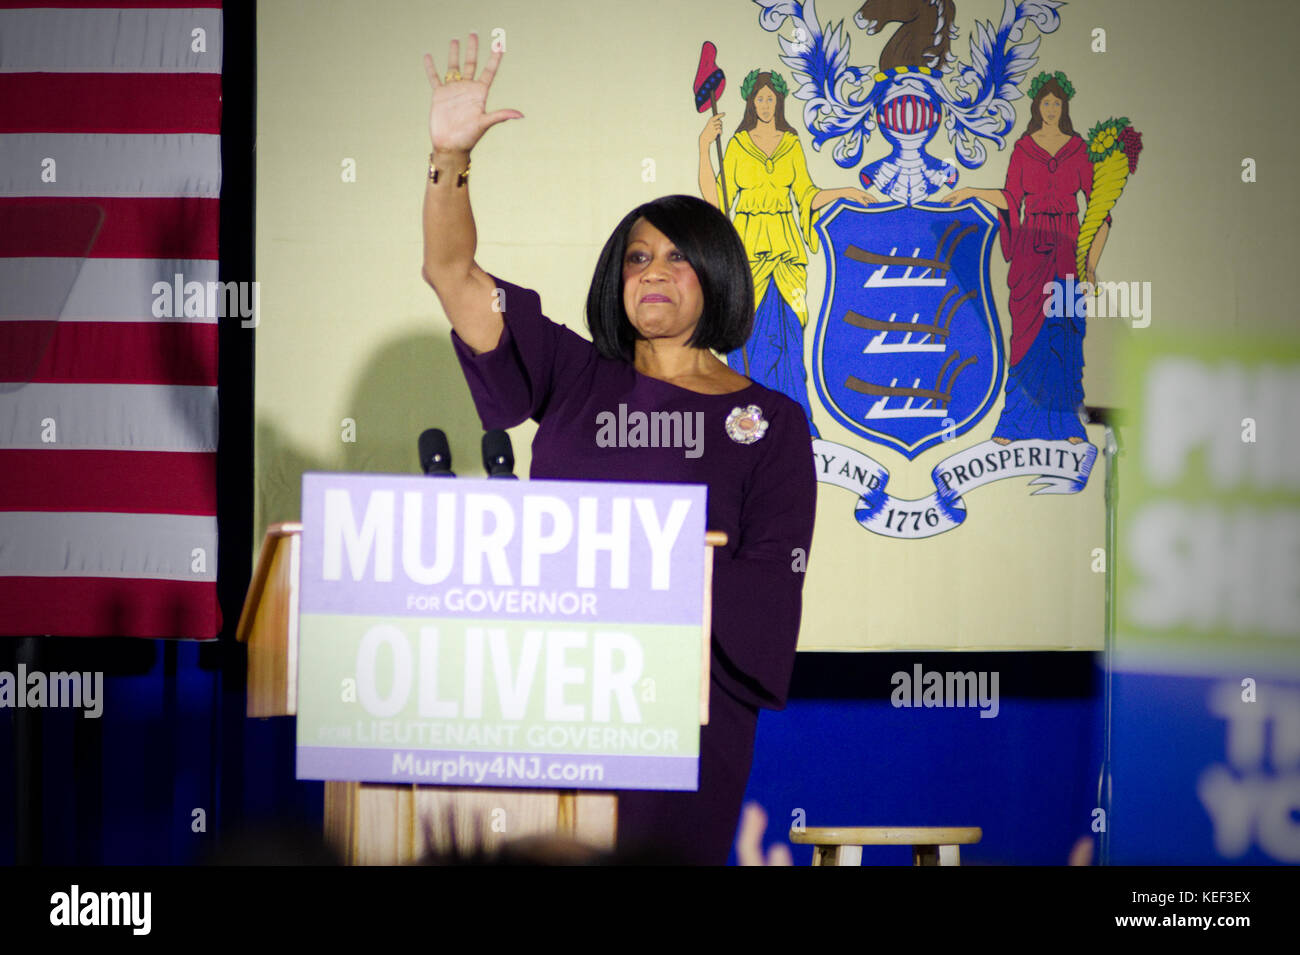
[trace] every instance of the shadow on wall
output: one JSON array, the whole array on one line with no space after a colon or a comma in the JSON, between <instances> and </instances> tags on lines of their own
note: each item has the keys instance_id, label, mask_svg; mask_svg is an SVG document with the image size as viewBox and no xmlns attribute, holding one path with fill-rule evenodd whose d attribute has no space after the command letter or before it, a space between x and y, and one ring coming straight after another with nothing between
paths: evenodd
<instances>
[{"instance_id":1,"label":"shadow on wall","mask_svg":"<svg viewBox=\"0 0 1300 955\"><path fill-rule=\"evenodd\" d=\"M482 427L459 363L448 337L431 334L403 336L377 348L347 400L333 406L340 409L336 420L330 408L295 408L295 418L310 420L312 432L336 443L337 453L319 456L295 444L275 421L259 415L256 426L255 443L257 502L257 540L268 523L298 520L301 514L301 480L303 472L320 471L420 474L416 441L425 428L438 427L446 432L451 445L454 471L466 475L481 475L480 446Z\"/></svg>"}]
</instances>

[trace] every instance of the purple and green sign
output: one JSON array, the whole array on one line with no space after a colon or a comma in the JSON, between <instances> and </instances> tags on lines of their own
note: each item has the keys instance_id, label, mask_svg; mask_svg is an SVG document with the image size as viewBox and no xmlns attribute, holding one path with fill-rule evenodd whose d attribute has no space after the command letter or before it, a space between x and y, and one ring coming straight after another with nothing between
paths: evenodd
<instances>
[{"instance_id":1,"label":"purple and green sign","mask_svg":"<svg viewBox=\"0 0 1300 955\"><path fill-rule=\"evenodd\" d=\"M298 683L298 778L460 786L688 790L697 789L706 490L703 486L555 481L511 481L316 473L304 475Z\"/></svg>"}]
</instances>

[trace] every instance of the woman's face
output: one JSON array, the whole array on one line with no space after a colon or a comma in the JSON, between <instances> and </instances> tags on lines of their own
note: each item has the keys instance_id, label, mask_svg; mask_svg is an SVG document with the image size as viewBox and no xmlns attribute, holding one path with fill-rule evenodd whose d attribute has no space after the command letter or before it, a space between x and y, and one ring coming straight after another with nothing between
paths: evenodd
<instances>
[{"instance_id":1,"label":"woman's face","mask_svg":"<svg viewBox=\"0 0 1300 955\"><path fill-rule=\"evenodd\" d=\"M777 98L773 90L764 85L755 95L754 102L756 114L760 121L765 123L773 121L776 109Z\"/></svg>"},{"instance_id":2,"label":"woman's face","mask_svg":"<svg viewBox=\"0 0 1300 955\"><path fill-rule=\"evenodd\" d=\"M637 220L630 231L623 261L624 307L631 323L641 338L687 341L693 334L703 311L703 294L695 271L671 240L643 218Z\"/></svg>"},{"instance_id":3,"label":"woman's face","mask_svg":"<svg viewBox=\"0 0 1300 955\"><path fill-rule=\"evenodd\" d=\"M1040 102L1039 111L1044 124L1053 127L1058 126L1062 110L1062 102L1059 97L1049 93Z\"/></svg>"}]
</instances>

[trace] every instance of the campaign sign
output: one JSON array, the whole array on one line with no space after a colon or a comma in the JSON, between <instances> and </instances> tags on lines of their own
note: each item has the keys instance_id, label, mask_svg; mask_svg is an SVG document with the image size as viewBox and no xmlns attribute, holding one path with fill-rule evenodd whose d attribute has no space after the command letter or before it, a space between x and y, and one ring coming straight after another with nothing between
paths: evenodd
<instances>
[{"instance_id":1,"label":"campaign sign","mask_svg":"<svg viewBox=\"0 0 1300 955\"><path fill-rule=\"evenodd\" d=\"M1293 418L1300 398L1300 344L1293 338L1249 336L1237 327L1134 334L1124 347L1122 372L1128 421L1121 434L1116 627L1112 705L1113 805L1104 808L1114 825L1093 830L1111 833L1109 861L1119 865L1300 864L1300 455Z\"/></svg>"},{"instance_id":2,"label":"campaign sign","mask_svg":"<svg viewBox=\"0 0 1300 955\"><path fill-rule=\"evenodd\" d=\"M467 479L315 473L304 475L299 642L297 778L459 786L692 790L698 788L698 770L706 487L693 485Z\"/></svg>"}]
</instances>

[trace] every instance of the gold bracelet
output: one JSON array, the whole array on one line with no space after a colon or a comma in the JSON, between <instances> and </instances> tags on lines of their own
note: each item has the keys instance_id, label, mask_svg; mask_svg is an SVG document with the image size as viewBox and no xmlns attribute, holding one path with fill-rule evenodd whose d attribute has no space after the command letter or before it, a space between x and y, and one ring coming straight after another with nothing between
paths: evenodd
<instances>
[{"instance_id":1,"label":"gold bracelet","mask_svg":"<svg viewBox=\"0 0 1300 955\"><path fill-rule=\"evenodd\" d=\"M434 164L434 156L431 151L429 158L429 181L434 184L437 184L439 180L439 171ZM464 170L457 174L456 187L463 187L468 180L471 164L467 159L467 164Z\"/></svg>"}]
</instances>

